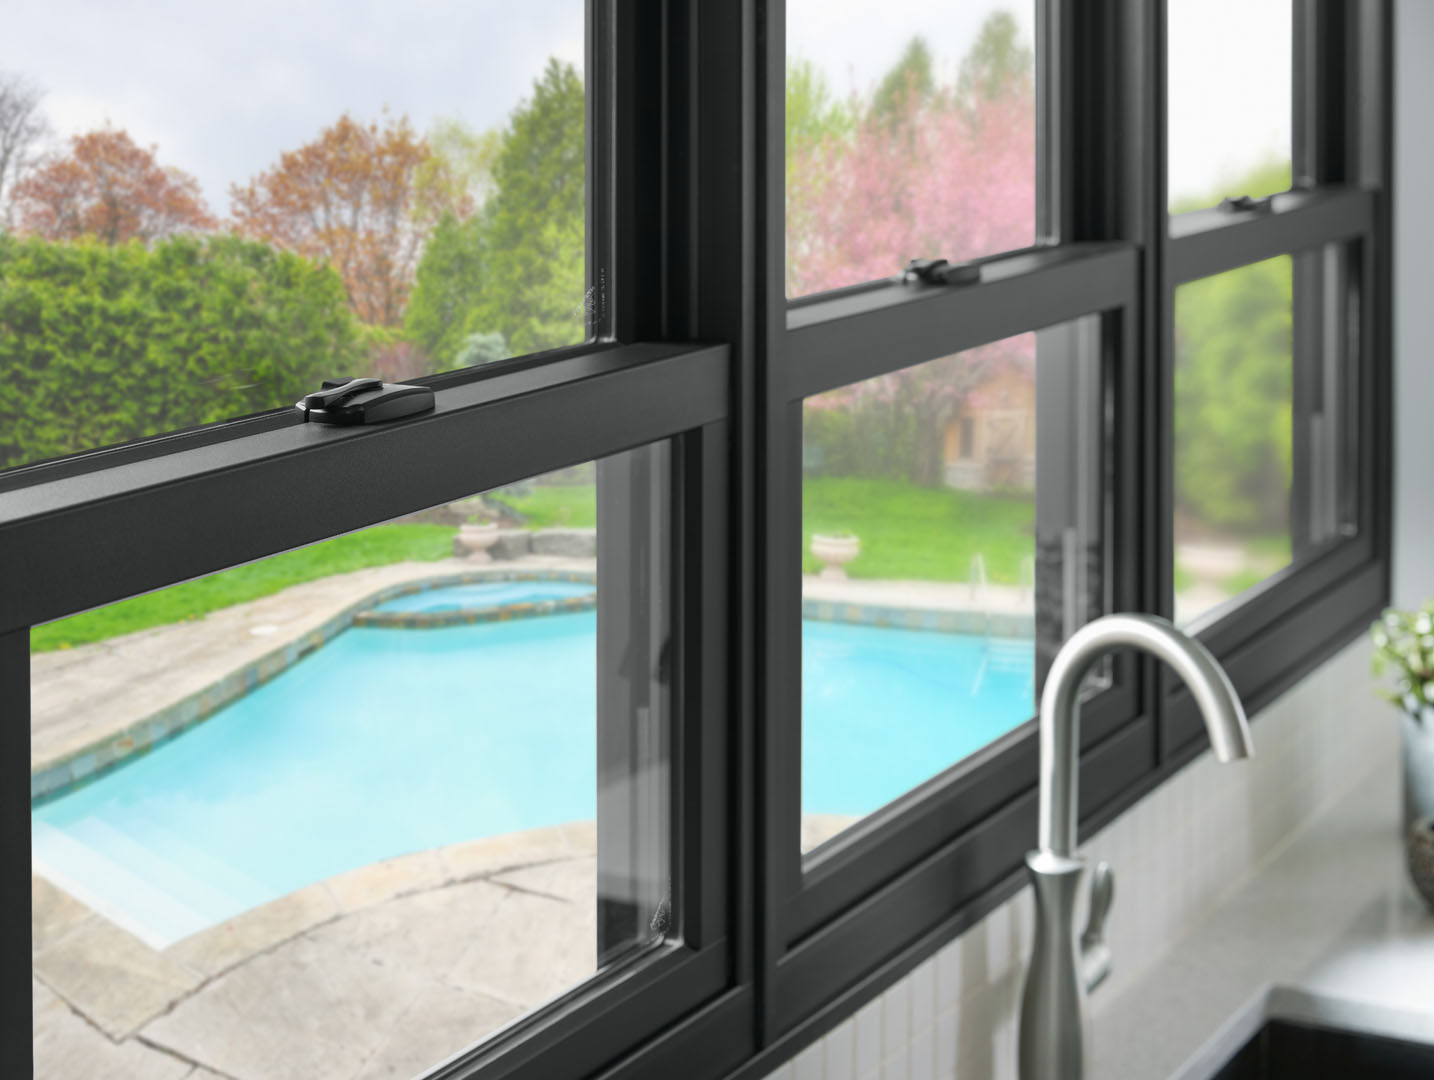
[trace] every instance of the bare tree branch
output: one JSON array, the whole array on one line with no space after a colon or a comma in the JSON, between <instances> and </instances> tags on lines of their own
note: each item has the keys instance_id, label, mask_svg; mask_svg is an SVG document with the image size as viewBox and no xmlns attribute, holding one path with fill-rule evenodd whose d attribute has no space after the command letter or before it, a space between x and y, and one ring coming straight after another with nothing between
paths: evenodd
<instances>
[{"instance_id":1,"label":"bare tree branch","mask_svg":"<svg viewBox=\"0 0 1434 1080\"><path fill-rule=\"evenodd\" d=\"M0 224L10 225L12 211L11 194L18 181L37 161L41 146L50 133L49 124L38 108L43 94L37 87L22 76L0 72Z\"/></svg>"}]
</instances>

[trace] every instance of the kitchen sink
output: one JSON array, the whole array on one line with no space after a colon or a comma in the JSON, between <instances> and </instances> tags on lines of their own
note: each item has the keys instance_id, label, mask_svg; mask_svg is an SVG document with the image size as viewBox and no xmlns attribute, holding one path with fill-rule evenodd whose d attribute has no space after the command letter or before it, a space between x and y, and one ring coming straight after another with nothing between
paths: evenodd
<instances>
[{"instance_id":1,"label":"kitchen sink","mask_svg":"<svg viewBox=\"0 0 1434 1080\"><path fill-rule=\"evenodd\" d=\"M1351 1080L1429 1080L1434 1077L1434 1045L1413 1042L1270 1018L1240 1050L1211 1075L1210 1080L1319 1080L1323 1078L1347 1078Z\"/></svg>"}]
</instances>

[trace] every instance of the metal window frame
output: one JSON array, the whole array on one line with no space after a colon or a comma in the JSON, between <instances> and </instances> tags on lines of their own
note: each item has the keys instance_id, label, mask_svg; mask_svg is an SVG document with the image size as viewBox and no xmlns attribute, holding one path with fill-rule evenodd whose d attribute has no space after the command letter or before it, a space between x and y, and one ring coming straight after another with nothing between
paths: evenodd
<instances>
[{"instance_id":1,"label":"metal window frame","mask_svg":"<svg viewBox=\"0 0 1434 1080\"><path fill-rule=\"evenodd\" d=\"M657 946L433 1071L433 1077L761 1077L1017 891L1034 818L1035 751L1030 723L918 789L802 863L793 832L792 791L800 774L796 675L801 399L812 393L1011 334L1090 314L1101 317L1116 410L1112 595L1122 607L1168 614L1172 608L1171 381L1173 293L1183 280L1335 242L1348 246L1360 330L1359 529L1199 625L1249 705L1257 709L1361 631L1389 597L1390 53L1392 6L1387 0L1319 0L1296 8L1297 192L1274 199L1269 214L1166 214L1164 4L1141 0L1036 0L1043 56L1039 127L1054 152L1042 161L1041 246L984 260L981 283L951 290L878 283L788 304L783 293L785 8L781 0L589 0L590 235L609 257L599 265L602 341L435 379L436 412L378 429L310 430L283 412L20 470L0 477L0 708L17 762L28 761L28 626L549 469L659 440L672 439L682 703L675 856L687 920L684 944ZM1188 704L1151 661L1119 658L1112 689L1086 707L1080 827L1088 834L1168 778L1203 746ZM15 980L2 1021L20 1046L20 954L30 946L19 794L0 824L0 901ZM184 513L184 537L164 533Z\"/></svg>"},{"instance_id":2,"label":"metal window frame","mask_svg":"<svg viewBox=\"0 0 1434 1080\"><path fill-rule=\"evenodd\" d=\"M982 282L956 290L915 290L892 283L859 286L786 305L778 283L764 297L770 311L787 310L788 334L768 338L774 376L766 419L769 446L787 448L767 469L768 665L774 671L794 670L799 516L800 397L1085 312L1106 311L1106 328L1135 359L1119 367L1118 397L1138 431L1118 429L1117 500L1128 520L1111 540L1122 553L1115 593L1130 608L1168 615L1173 607L1171 430L1174 290L1184 282L1272 257L1340 243L1355 253L1348 277L1360 309L1358 532L1331 543L1198 624L1198 633L1227 667L1247 704L1257 710L1363 630L1388 597L1388 48L1391 12L1385 0L1323 0L1295 7L1297 191L1274 198L1268 212L1231 214L1212 210L1171 218L1166 208L1165 5L1137 0L1037 1L1045 85L1037 84L1038 128L1054 151L1041 165L1040 236L1054 245L982 260ZM800 864L794 827L799 756L797 692L789 680L764 687L760 768L765 801L760 1056L732 1076L755 1080L863 1004L1024 884L1019 857L1029 842L1033 773L1030 724L865 820ZM1187 698L1153 662L1127 658L1114 687L1089 707L1083 739L1081 828L1087 835L1172 775L1205 745ZM764 36L768 87L782 85L782 4L772 0ZM769 160L781 151L781 108L767 99ZM1135 266L1117 301L1106 294L1125 256ZM766 175L767 199L780 206L782 178ZM781 267L780 237L768 235L769 260Z\"/></svg>"},{"instance_id":3,"label":"metal window frame","mask_svg":"<svg viewBox=\"0 0 1434 1080\"><path fill-rule=\"evenodd\" d=\"M670 507L676 709L672 863L682 939L649 946L433 1070L435 1078L594 1076L702 1006L718 1004L704 1024L715 1040L713 1067L734 1066L754 1050L742 958L750 954L749 888L740 888L745 764L739 673L751 666L739 652L728 569L741 537L733 511L733 468L741 466L732 405L753 365L748 248L751 234L750 166L718 170L715 162L742 137L729 105L741 75L717 60L742 52L743 14L676 4L587 0L589 105L589 278L597 287L601 341L425 380L436 389L434 412L385 425L342 429L303 424L288 410L16 470L0 483L0 711L14 744L15 792L25 791L19 763L28 761L29 626L356 529L535 474L665 440L671 447ZM28 947L29 832L22 828L18 796L0 832L4 855L0 905L14 907L4 936L16 962L3 1022L13 1036L12 1063L34 1070L19 957ZM680 160L683 145L697 151L696 160Z\"/></svg>"}]
</instances>

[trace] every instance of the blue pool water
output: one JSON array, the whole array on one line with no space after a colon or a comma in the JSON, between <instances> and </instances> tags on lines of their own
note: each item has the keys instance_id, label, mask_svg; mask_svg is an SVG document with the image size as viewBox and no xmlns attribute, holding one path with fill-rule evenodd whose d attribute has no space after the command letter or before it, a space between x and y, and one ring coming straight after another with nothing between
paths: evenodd
<instances>
[{"instance_id":1,"label":"blue pool water","mask_svg":"<svg viewBox=\"0 0 1434 1080\"><path fill-rule=\"evenodd\" d=\"M595 811L595 612L588 612L430 630L353 628L186 733L32 812L32 839L36 868L153 945L161 946L316 880L381 859L476 837L593 818ZM982 638L816 622L804 624L804 809L809 812L867 813L1024 720L1031 714L1030 665L994 660Z\"/></svg>"},{"instance_id":2,"label":"blue pool water","mask_svg":"<svg viewBox=\"0 0 1434 1080\"><path fill-rule=\"evenodd\" d=\"M562 581L532 580L473 584L425 590L393 599L376 606L374 610L382 612L435 613L585 596L595 592L595 585Z\"/></svg>"},{"instance_id":3,"label":"blue pool water","mask_svg":"<svg viewBox=\"0 0 1434 1080\"><path fill-rule=\"evenodd\" d=\"M867 814L964 758L1034 715L1032 642L992 640L979 636L869 627L807 620L803 625L802 809L806 813Z\"/></svg>"}]
</instances>

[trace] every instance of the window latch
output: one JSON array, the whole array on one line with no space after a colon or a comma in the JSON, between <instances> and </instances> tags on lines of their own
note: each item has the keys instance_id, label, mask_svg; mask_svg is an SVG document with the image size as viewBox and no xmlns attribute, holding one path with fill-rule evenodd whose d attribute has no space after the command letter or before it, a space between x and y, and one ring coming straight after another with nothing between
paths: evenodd
<instances>
[{"instance_id":1,"label":"window latch","mask_svg":"<svg viewBox=\"0 0 1434 1080\"><path fill-rule=\"evenodd\" d=\"M1219 211L1227 213L1244 212L1252 212L1258 214L1269 214L1273 212L1273 196L1268 196L1258 199L1245 195L1241 196L1224 198L1217 207Z\"/></svg>"},{"instance_id":2,"label":"window latch","mask_svg":"<svg viewBox=\"0 0 1434 1080\"><path fill-rule=\"evenodd\" d=\"M903 272L902 279L905 283L919 282L930 285L961 285L980 282L980 266L973 263L963 262L954 264L945 259L936 259L912 259Z\"/></svg>"},{"instance_id":3,"label":"window latch","mask_svg":"<svg viewBox=\"0 0 1434 1080\"><path fill-rule=\"evenodd\" d=\"M375 378L324 379L322 390L309 394L296 406L309 422L346 426L384 422L432 410L435 404L433 390L425 386L392 383L386 384Z\"/></svg>"}]
</instances>

